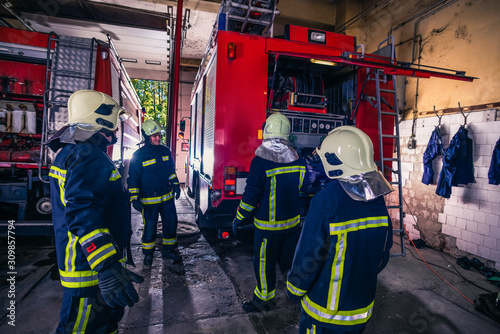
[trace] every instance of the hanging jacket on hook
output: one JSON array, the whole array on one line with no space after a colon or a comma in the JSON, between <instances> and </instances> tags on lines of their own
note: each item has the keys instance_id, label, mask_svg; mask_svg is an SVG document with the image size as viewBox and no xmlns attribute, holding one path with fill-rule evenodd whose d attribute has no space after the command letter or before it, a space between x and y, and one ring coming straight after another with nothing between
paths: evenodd
<instances>
[{"instance_id":1,"label":"hanging jacket on hook","mask_svg":"<svg viewBox=\"0 0 500 334\"><path fill-rule=\"evenodd\" d=\"M436 193L442 197L449 198L452 192L451 188L460 184L466 184L475 182L473 164L473 154L472 150L473 144L472 140L468 136L468 130L463 126L461 126L457 133L453 137L449 147L445 150L445 154L443 156L443 166L439 178L437 186Z\"/></svg>"},{"instance_id":2,"label":"hanging jacket on hook","mask_svg":"<svg viewBox=\"0 0 500 334\"><path fill-rule=\"evenodd\" d=\"M430 138L426 149L423 156L424 170L422 179L422 183L426 184L426 185L430 184L434 182L434 173L432 165L433 160L439 155L443 155L443 149L442 138L439 126L436 126L432 133Z\"/></svg>"},{"instance_id":3,"label":"hanging jacket on hook","mask_svg":"<svg viewBox=\"0 0 500 334\"><path fill-rule=\"evenodd\" d=\"M493 151L492 157L488 174L489 184L498 185L500 184L500 138L496 143L495 147Z\"/></svg>"}]
</instances>

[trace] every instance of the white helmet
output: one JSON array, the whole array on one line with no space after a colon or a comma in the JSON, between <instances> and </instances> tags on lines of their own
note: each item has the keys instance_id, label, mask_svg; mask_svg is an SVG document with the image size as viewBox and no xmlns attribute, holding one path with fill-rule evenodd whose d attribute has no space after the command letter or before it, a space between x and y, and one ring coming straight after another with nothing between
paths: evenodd
<instances>
[{"instance_id":1,"label":"white helmet","mask_svg":"<svg viewBox=\"0 0 500 334\"><path fill-rule=\"evenodd\" d=\"M290 122L288 118L282 114L277 112L269 116L266 121L264 128L263 135L263 139L280 138L284 139L288 141L290 132Z\"/></svg>"},{"instance_id":2,"label":"white helmet","mask_svg":"<svg viewBox=\"0 0 500 334\"><path fill-rule=\"evenodd\" d=\"M352 126L340 126L329 132L327 136L316 150L317 153L320 157L326 173L329 178L333 179L340 178L344 178L355 175L377 170L373 157L374 153L372 141L362 130Z\"/></svg>"},{"instance_id":3,"label":"white helmet","mask_svg":"<svg viewBox=\"0 0 500 334\"><path fill-rule=\"evenodd\" d=\"M157 133L161 132L162 129L161 128L156 122L150 119L146 119L142 124L142 130L146 136L150 136Z\"/></svg>"},{"instance_id":4,"label":"white helmet","mask_svg":"<svg viewBox=\"0 0 500 334\"><path fill-rule=\"evenodd\" d=\"M68 101L68 125L76 124L81 129L93 131L104 129L112 131L118 127L119 116L125 112L113 98L106 94L93 90L79 90L72 94Z\"/></svg>"},{"instance_id":5,"label":"white helmet","mask_svg":"<svg viewBox=\"0 0 500 334\"><path fill-rule=\"evenodd\" d=\"M368 201L384 195L394 191L392 187L378 170L373 158L374 152L372 142L368 135L358 128L351 126L340 126L331 131L316 150L317 153L320 157L327 176L332 179L339 179L339 182L344 191L353 199L357 201Z\"/></svg>"}]
</instances>

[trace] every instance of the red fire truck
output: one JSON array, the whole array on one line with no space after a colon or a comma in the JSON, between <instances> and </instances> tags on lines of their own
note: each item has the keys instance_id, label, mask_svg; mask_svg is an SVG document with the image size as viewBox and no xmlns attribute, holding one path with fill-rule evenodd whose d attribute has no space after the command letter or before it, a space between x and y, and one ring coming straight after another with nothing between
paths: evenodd
<instances>
[{"instance_id":1,"label":"red fire truck","mask_svg":"<svg viewBox=\"0 0 500 334\"><path fill-rule=\"evenodd\" d=\"M392 38L383 42L375 54L365 54L363 46L357 44L353 36L295 26L286 26L284 36L274 37L260 36L271 26L275 7L265 8L239 5L233 8L221 8L192 92L190 124L191 128L190 148L186 169L186 184L189 195L194 197L196 220L200 227L226 228L230 226L245 187L250 164L256 149L261 144L263 124L269 114L278 111L287 116L292 124L290 142L301 156L308 157L332 128L342 125L353 125L365 131L374 143L375 157L387 178L400 187L398 174L401 169L399 151L398 110L396 104L396 75L426 78L431 76L466 81L474 80L461 72L420 68L396 61ZM304 215L312 193L303 194ZM399 204L393 207L403 213ZM319 189L322 185L316 184L314 188Z\"/></svg>"},{"instance_id":2,"label":"red fire truck","mask_svg":"<svg viewBox=\"0 0 500 334\"><path fill-rule=\"evenodd\" d=\"M49 235L53 234L48 178L48 171L54 155L43 144L46 140L67 122L67 100L73 92L83 89L94 89L105 93L115 98L128 111L128 116L120 122L117 144L109 148L108 153L122 170L140 138L140 104L137 96L110 40L105 42L95 39L78 38L6 28L0 28L0 76L2 82L0 100L0 209L1 215L0 229L4 231L9 221L13 221L16 228L16 234L37 235Z\"/></svg>"}]
</instances>

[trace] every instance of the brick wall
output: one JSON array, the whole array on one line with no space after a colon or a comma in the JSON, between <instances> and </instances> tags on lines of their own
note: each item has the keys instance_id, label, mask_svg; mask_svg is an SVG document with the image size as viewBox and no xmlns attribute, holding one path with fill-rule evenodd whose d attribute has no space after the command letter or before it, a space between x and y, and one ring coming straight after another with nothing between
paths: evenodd
<instances>
[{"instance_id":1,"label":"brick wall","mask_svg":"<svg viewBox=\"0 0 500 334\"><path fill-rule=\"evenodd\" d=\"M469 113L466 127L473 142L474 168L475 183L452 188L452 196L447 200L435 194L436 185L442 164L441 157L436 158L433 164L435 175L434 184L424 185L421 181L423 173L423 155L432 131L438 123L437 117L422 118L416 121L416 132L417 148L410 151L407 146L412 130L413 120L404 121L400 124L402 163L402 171L405 224L411 239L422 238L434 247L458 256L478 257L483 260L491 261L496 268L500 270L500 186L488 185L488 171L494 146L500 135L500 121L495 121L497 109L488 109ZM444 147L447 148L453 136L464 122L464 117L460 114L442 116L441 127Z\"/></svg>"}]
</instances>

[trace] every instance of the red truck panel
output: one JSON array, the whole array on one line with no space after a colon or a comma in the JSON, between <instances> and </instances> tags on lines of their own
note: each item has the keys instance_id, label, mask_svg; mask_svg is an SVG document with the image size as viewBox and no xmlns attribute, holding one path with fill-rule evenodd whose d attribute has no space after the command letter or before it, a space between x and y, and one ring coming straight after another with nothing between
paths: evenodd
<instances>
[{"instance_id":1,"label":"red truck panel","mask_svg":"<svg viewBox=\"0 0 500 334\"><path fill-rule=\"evenodd\" d=\"M219 31L218 36L216 114L215 123L214 168L213 187L221 189L223 185L224 165L237 167L241 171L248 171L256 148L261 144L258 135L266 118L268 56L265 52L265 38L259 36L242 34L231 32ZM227 46L229 42L236 44L236 57L233 61L227 58Z\"/></svg>"}]
</instances>

